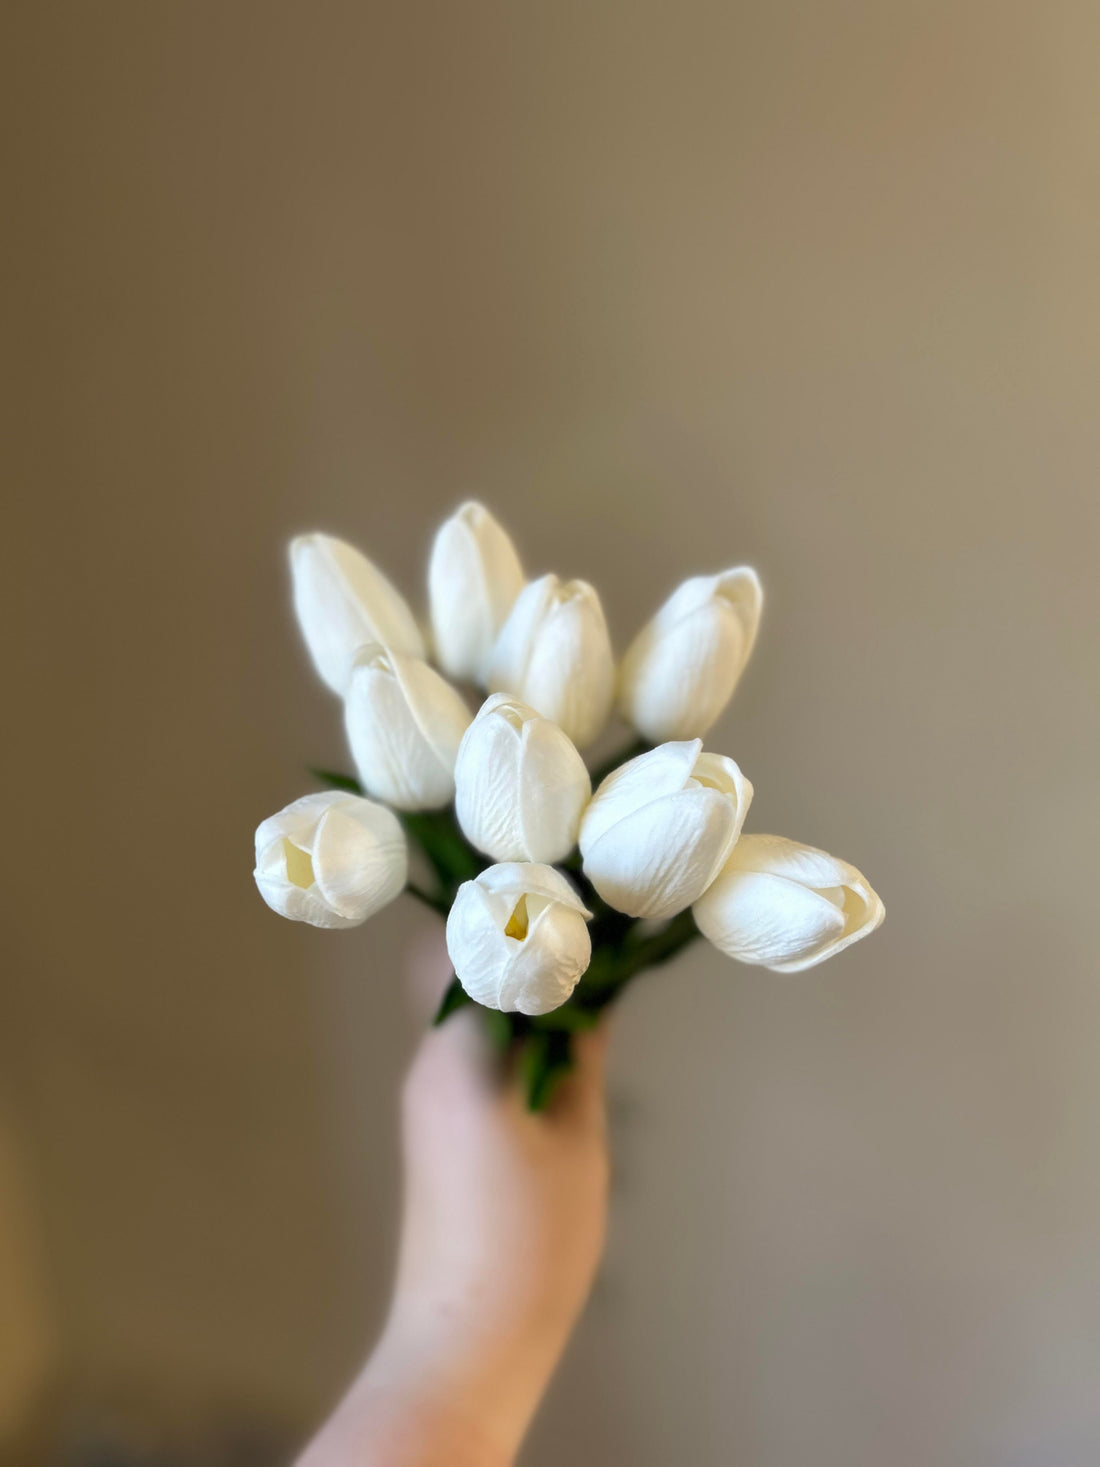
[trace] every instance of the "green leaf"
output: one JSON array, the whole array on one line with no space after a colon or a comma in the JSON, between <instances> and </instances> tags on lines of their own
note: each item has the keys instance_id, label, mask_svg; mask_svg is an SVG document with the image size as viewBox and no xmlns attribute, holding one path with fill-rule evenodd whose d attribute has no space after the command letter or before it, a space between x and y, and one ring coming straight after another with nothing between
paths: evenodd
<instances>
[{"instance_id":1,"label":"green leaf","mask_svg":"<svg viewBox=\"0 0 1100 1467\"><path fill-rule=\"evenodd\" d=\"M407 833L422 849L445 891L453 892L463 881L471 879L483 869L484 862L464 838L451 809L442 811L424 812L397 812Z\"/></svg>"},{"instance_id":2,"label":"green leaf","mask_svg":"<svg viewBox=\"0 0 1100 1467\"><path fill-rule=\"evenodd\" d=\"M561 1030L545 1031L536 1030L531 1032L525 1040L520 1058L520 1074L528 1109L534 1113L547 1108L561 1079L574 1066L570 1033Z\"/></svg>"},{"instance_id":3,"label":"green leaf","mask_svg":"<svg viewBox=\"0 0 1100 1467\"><path fill-rule=\"evenodd\" d=\"M441 1025L450 1015L458 1009L473 1002L461 985L457 976L453 976L445 992L442 1000L432 1022L433 1027Z\"/></svg>"},{"instance_id":4,"label":"green leaf","mask_svg":"<svg viewBox=\"0 0 1100 1467\"><path fill-rule=\"evenodd\" d=\"M485 1009L484 1014L484 1022L486 1031L492 1043L502 1054L509 1050L516 1035L511 1016L497 1010Z\"/></svg>"},{"instance_id":5,"label":"green leaf","mask_svg":"<svg viewBox=\"0 0 1100 1467\"><path fill-rule=\"evenodd\" d=\"M363 789L360 783L353 777L334 771L312 766L307 766L309 773L319 782L332 788L359 795L363 795Z\"/></svg>"}]
</instances>

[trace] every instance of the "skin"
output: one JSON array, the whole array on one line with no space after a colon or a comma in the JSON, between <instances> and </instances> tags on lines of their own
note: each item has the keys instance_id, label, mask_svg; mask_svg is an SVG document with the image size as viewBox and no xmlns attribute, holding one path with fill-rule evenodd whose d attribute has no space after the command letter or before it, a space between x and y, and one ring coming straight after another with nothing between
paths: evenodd
<instances>
[{"instance_id":1,"label":"skin","mask_svg":"<svg viewBox=\"0 0 1100 1467\"><path fill-rule=\"evenodd\" d=\"M402 1132L405 1179L400 1253L393 1303L381 1338L343 1401L300 1459L297 1467L504 1467L512 1462L591 1289L605 1238L608 1180L604 1076L605 1031L583 1036L574 1071L562 1083L548 1113L530 1115L515 1084L506 1082L474 1014L466 1009L423 1036L402 1093Z\"/></svg>"}]
</instances>

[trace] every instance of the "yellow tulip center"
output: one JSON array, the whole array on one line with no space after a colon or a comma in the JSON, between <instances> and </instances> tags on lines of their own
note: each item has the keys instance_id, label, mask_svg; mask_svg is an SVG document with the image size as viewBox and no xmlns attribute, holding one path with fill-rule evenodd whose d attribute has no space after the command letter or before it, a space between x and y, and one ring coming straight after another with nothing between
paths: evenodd
<instances>
[{"instance_id":1,"label":"yellow tulip center","mask_svg":"<svg viewBox=\"0 0 1100 1467\"><path fill-rule=\"evenodd\" d=\"M528 934L529 919L528 914L526 893L518 900L504 929L505 935L521 941L525 939Z\"/></svg>"},{"instance_id":2,"label":"yellow tulip center","mask_svg":"<svg viewBox=\"0 0 1100 1467\"><path fill-rule=\"evenodd\" d=\"M315 879L311 855L284 836L283 849L287 876L291 883L306 890L313 885Z\"/></svg>"}]
</instances>

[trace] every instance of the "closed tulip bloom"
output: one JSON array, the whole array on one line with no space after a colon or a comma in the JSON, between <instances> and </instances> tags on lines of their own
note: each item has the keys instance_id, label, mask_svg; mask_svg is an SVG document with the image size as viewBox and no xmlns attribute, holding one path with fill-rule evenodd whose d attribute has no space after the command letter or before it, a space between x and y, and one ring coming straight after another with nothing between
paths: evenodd
<instances>
[{"instance_id":1,"label":"closed tulip bloom","mask_svg":"<svg viewBox=\"0 0 1100 1467\"><path fill-rule=\"evenodd\" d=\"M606 723L614 693L614 662L607 625L596 591L584 581L561 582L555 575L547 575L527 585L517 599L496 643L489 666L489 689L515 695L561 728L581 748L594 741Z\"/></svg>"},{"instance_id":2,"label":"closed tulip bloom","mask_svg":"<svg viewBox=\"0 0 1100 1467\"><path fill-rule=\"evenodd\" d=\"M254 879L266 903L283 916L323 928L339 929L357 926L398 895L407 881L407 849L404 835L393 812L366 799L345 792L334 791L305 795L262 823L256 831Z\"/></svg>"},{"instance_id":3,"label":"closed tulip bloom","mask_svg":"<svg viewBox=\"0 0 1100 1467\"><path fill-rule=\"evenodd\" d=\"M713 576L691 578L679 586L630 645L620 668L619 707L625 719L651 742L701 737L712 727L730 699L751 652L757 632L763 595L756 571L743 566Z\"/></svg>"},{"instance_id":4,"label":"closed tulip bloom","mask_svg":"<svg viewBox=\"0 0 1100 1467\"><path fill-rule=\"evenodd\" d=\"M778 836L746 835L737 844L723 870L692 910L699 929L720 950L743 963L763 965L778 972L794 973L818 964L872 932L884 919L884 905L858 870L820 850Z\"/></svg>"},{"instance_id":5,"label":"closed tulip bloom","mask_svg":"<svg viewBox=\"0 0 1100 1467\"><path fill-rule=\"evenodd\" d=\"M473 845L496 861L556 862L564 859L575 846L581 814L592 792L588 770L574 745L558 726L508 694L492 694L462 737L455 769L456 813L460 826Z\"/></svg>"},{"instance_id":6,"label":"closed tulip bloom","mask_svg":"<svg viewBox=\"0 0 1100 1467\"><path fill-rule=\"evenodd\" d=\"M425 661L392 652L375 643L361 648L354 661L345 706L345 723L351 751L363 786L374 797L402 810L436 809L448 804L454 796L454 767L459 745L471 717L460 695Z\"/></svg>"},{"instance_id":7,"label":"closed tulip bloom","mask_svg":"<svg viewBox=\"0 0 1100 1467\"><path fill-rule=\"evenodd\" d=\"M489 1008L532 1015L545 1014L567 1001L591 960L591 943L586 923L591 916L566 878L551 866L535 863L505 863L491 866L459 888L446 923L446 944L457 978L471 998Z\"/></svg>"},{"instance_id":8,"label":"closed tulip bloom","mask_svg":"<svg viewBox=\"0 0 1100 1467\"><path fill-rule=\"evenodd\" d=\"M469 500L438 529L432 548L428 577L431 623L437 662L450 677L474 681L482 681L498 634L524 584L523 570L512 541L493 515L481 504Z\"/></svg>"},{"instance_id":9,"label":"closed tulip bloom","mask_svg":"<svg viewBox=\"0 0 1100 1467\"><path fill-rule=\"evenodd\" d=\"M423 639L409 605L384 575L358 550L336 538L318 533L295 538L290 547L294 607L305 641L319 675L337 695L346 695L353 660L361 645L377 642L398 653L418 657L426 655Z\"/></svg>"},{"instance_id":10,"label":"closed tulip bloom","mask_svg":"<svg viewBox=\"0 0 1100 1467\"><path fill-rule=\"evenodd\" d=\"M694 903L720 871L738 839L754 791L733 759L702 751L701 739L666 743L624 764L601 783L582 817L579 840L584 872L600 896L612 907L631 916L658 919L668 918Z\"/></svg>"}]
</instances>

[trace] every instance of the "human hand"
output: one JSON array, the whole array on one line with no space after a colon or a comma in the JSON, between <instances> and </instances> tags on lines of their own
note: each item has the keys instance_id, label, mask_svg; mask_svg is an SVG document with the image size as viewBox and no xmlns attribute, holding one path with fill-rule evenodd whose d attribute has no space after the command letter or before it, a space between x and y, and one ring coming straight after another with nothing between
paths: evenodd
<instances>
[{"instance_id":1,"label":"human hand","mask_svg":"<svg viewBox=\"0 0 1100 1467\"><path fill-rule=\"evenodd\" d=\"M414 1467L439 1462L495 1467L512 1462L590 1289L604 1242L608 1178L603 1069L606 1034L602 1029L580 1036L574 1070L562 1081L547 1112L530 1114L518 1086L507 1081L474 1011L465 1008L424 1035L407 1077L403 1098L404 1204L399 1265L393 1304L381 1340L345 1401L302 1459L299 1467L342 1467L346 1463Z\"/></svg>"}]
</instances>

